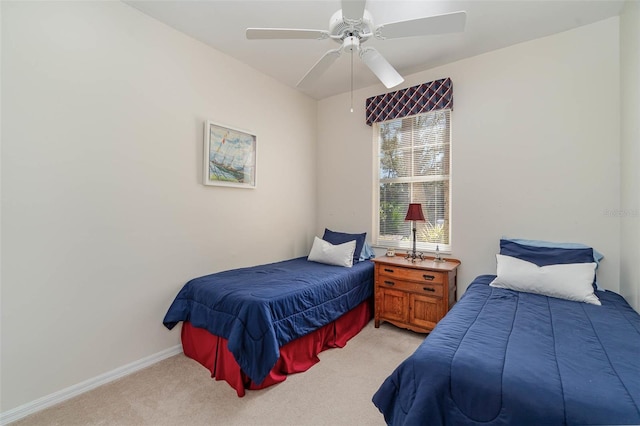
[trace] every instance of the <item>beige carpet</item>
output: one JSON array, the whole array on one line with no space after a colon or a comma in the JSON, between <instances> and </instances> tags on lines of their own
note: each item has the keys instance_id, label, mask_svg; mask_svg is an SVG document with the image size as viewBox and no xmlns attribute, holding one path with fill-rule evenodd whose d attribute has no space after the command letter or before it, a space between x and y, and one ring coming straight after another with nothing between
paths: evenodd
<instances>
[{"instance_id":1,"label":"beige carpet","mask_svg":"<svg viewBox=\"0 0 640 426\"><path fill-rule=\"evenodd\" d=\"M235 391L225 382L211 379L208 370L182 354L174 356L136 373L13 423L14 426L43 425L255 425L385 425L384 419L370 400L382 382L400 362L412 353L426 336L384 324L376 330L372 321L342 349L331 349L320 354L321 361L306 372L289 376L285 382L260 391L248 391L246 397L238 398Z\"/></svg>"}]
</instances>

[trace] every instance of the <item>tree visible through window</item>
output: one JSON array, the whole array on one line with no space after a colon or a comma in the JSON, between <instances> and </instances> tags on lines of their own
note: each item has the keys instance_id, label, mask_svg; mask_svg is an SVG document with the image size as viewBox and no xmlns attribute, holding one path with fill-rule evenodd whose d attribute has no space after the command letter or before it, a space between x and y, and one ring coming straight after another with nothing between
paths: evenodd
<instances>
[{"instance_id":1,"label":"tree visible through window","mask_svg":"<svg viewBox=\"0 0 640 426\"><path fill-rule=\"evenodd\" d=\"M438 110L427 113L378 123L373 128L378 140L379 163L378 184L379 190L377 196L379 208L378 215L378 227L376 239L377 245L405 248L409 248L412 241L411 229L412 223L404 221L409 203L421 203L426 221L417 223L417 237L418 247L423 250L434 250L437 244L441 250L450 250L450 187L450 110Z\"/></svg>"}]
</instances>

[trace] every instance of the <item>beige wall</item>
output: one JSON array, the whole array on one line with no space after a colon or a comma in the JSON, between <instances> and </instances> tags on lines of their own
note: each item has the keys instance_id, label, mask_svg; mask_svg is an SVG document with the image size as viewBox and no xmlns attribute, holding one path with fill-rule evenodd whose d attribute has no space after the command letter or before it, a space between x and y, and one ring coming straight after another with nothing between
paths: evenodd
<instances>
[{"instance_id":1,"label":"beige wall","mask_svg":"<svg viewBox=\"0 0 640 426\"><path fill-rule=\"evenodd\" d=\"M495 256L501 236L580 242L591 245L606 255L600 270L600 282L607 288L619 291L620 251L620 222L604 214L620 205L620 166L619 21L617 17L570 31L503 49L409 76L401 88L445 77L452 77L454 92L452 168L452 255L462 261L458 282L461 294L476 275L495 273ZM372 174L376 168L371 127L364 125L364 105L367 97L386 92L382 85L354 92L356 112L349 114L350 96L345 94L319 101L318 118L318 232L323 226L372 232Z\"/></svg>"},{"instance_id":2,"label":"beige wall","mask_svg":"<svg viewBox=\"0 0 640 426\"><path fill-rule=\"evenodd\" d=\"M306 255L315 230L315 181L316 101L282 85L256 71L177 32L120 2L2 2L2 322L1 411L5 411L179 344L179 328L169 332L161 325L164 313L182 285L191 278L224 269ZM254 190L202 186L203 122L208 119L255 132L258 137L258 187Z\"/></svg>"},{"instance_id":3,"label":"beige wall","mask_svg":"<svg viewBox=\"0 0 640 426\"><path fill-rule=\"evenodd\" d=\"M5 412L179 344L178 331L165 331L160 322L175 294L187 279L219 270L306 255L312 236L326 228L371 233L374 156L371 128L364 124L364 99L386 91L381 85L355 92L355 113L349 113L349 93L326 99L318 103L118 2L0 2L2 46L1 173L1 410ZM409 76L403 87L450 76L454 83L453 256L462 259L459 282L462 291L477 274L494 273L498 240L502 235L584 242L605 253L600 282L638 301L638 259L637 218L624 221L605 215L606 210L637 208L638 117L637 3L626 8L620 24L616 18ZM209 119L255 132L258 136L258 187L255 191L201 186L203 121ZM619 141L622 99L622 146ZM619 95L620 78L626 90Z\"/></svg>"},{"instance_id":4,"label":"beige wall","mask_svg":"<svg viewBox=\"0 0 640 426\"><path fill-rule=\"evenodd\" d=\"M622 183L621 188L620 220L621 224L621 261L620 292L639 312L640 309L640 160L640 93L640 1L634 0L627 0L621 16L621 85L622 89L621 140L621 157L622 161L621 176Z\"/></svg>"}]
</instances>

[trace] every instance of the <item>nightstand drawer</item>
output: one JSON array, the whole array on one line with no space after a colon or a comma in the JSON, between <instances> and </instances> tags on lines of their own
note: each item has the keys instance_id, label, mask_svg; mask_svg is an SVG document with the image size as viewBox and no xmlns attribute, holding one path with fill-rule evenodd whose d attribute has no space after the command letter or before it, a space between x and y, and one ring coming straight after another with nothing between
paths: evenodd
<instances>
[{"instance_id":1,"label":"nightstand drawer","mask_svg":"<svg viewBox=\"0 0 640 426\"><path fill-rule=\"evenodd\" d=\"M385 276L379 276L378 286L382 288L391 288L407 292L418 293L425 295L437 297L442 297L444 293L444 286L440 283L433 283L429 282L421 283L409 282L400 280Z\"/></svg>"},{"instance_id":2,"label":"nightstand drawer","mask_svg":"<svg viewBox=\"0 0 640 426\"><path fill-rule=\"evenodd\" d=\"M388 265L380 265L380 275L382 276L391 277L395 279L415 281L419 282L432 284L433 283L439 283L441 284L445 282L445 274L440 272L405 268Z\"/></svg>"}]
</instances>

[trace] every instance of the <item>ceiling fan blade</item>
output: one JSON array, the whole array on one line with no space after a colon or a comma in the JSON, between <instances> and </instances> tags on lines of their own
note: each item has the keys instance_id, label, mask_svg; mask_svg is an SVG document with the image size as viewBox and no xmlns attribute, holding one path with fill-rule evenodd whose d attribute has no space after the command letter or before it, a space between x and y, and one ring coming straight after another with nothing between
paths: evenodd
<instances>
[{"instance_id":1,"label":"ceiling fan blade","mask_svg":"<svg viewBox=\"0 0 640 426\"><path fill-rule=\"evenodd\" d=\"M390 88L396 86L404 81L403 77L396 71L393 67L378 51L373 48L365 48L360 50L360 57L363 61L385 86L385 87Z\"/></svg>"},{"instance_id":2,"label":"ceiling fan blade","mask_svg":"<svg viewBox=\"0 0 640 426\"><path fill-rule=\"evenodd\" d=\"M366 0L342 0L342 11L343 19L354 20L360 20L363 18L366 2Z\"/></svg>"},{"instance_id":3,"label":"ceiling fan blade","mask_svg":"<svg viewBox=\"0 0 640 426\"><path fill-rule=\"evenodd\" d=\"M416 19L384 24L377 27L375 31L375 37L381 39L386 39L417 36L423 36L456 32L460 32L464 30L466 21L466 12L462 11L445 14L430 16Z\"/></svg>"},{"instance_id":4,"label":"ceiling fan blade","mask_svg":"<svg viewBox=\"0 0 640 426\"><path fill-rule=\"evenodd\" d=\"M297 84L296 86L302 88L310 88L315 81L330 67L341 54L341 49L336 49L334 50L330 50L323 55Z\"/></svg>"},{"instance_id":5,"label":"ceiling fan blade","mask_svg":"<svg viewBox=\"0 0 640 426\"><path fill-rule=\"evenodd\" d=\"M329 37L329 32L322 30L298 29L274 28L247 28L246 33L246 38L251 39L325 39Z\"/></svg>"}]
</instances>

